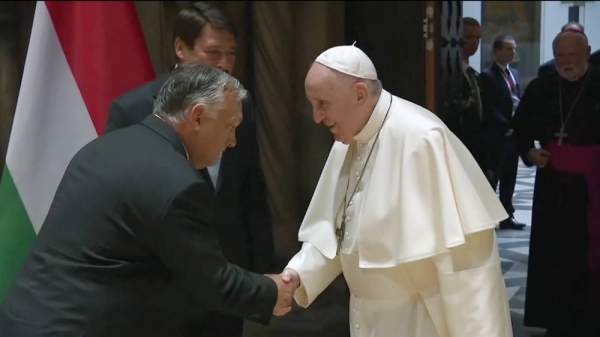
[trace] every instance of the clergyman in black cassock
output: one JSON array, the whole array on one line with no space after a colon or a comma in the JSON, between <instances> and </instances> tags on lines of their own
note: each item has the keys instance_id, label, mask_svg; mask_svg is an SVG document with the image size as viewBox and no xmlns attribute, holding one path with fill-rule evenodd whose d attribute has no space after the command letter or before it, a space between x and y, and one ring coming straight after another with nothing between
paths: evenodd
<instances>
[{"instance_id":1,"label":"clergyman in black cassock","mask_svg":"<svg viewBox=\"0 0 600 337\"><path fill-rule=\"evenodd\" d=\"M526 295L524 325L529 326L548 328L548 336L600 337L598 302L598 284L589 266L600 263L600 256L591 253L595 247L600 247L600 237L594 234L598 222L591 222L588 212L590 189L586 175L557 169L565 158L549 152L548 165L538 164L533 201L531 234ZM585 73L577 79L566 80L559 72L534 79L526 89L512 123L513 128L518 140L520 154L528 166L533 165L531 157L535 141L539 141L541 148L548 150L562 146L578 147L600 145L600 69L584 66ZM576 38L575 33L567 33L569 39ZM581 63L585 64L585 57Z\"/></svg>"}]
</instances>

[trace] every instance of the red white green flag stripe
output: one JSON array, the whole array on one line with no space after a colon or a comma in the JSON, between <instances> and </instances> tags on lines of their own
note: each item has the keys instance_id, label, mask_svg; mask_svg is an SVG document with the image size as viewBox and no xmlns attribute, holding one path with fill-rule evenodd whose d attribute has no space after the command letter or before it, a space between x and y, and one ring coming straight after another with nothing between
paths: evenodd
<instances>
[{"instance_id":1,"label":"red white green flag stripe","mask_svg":"<svg viewBox=\"0 0 600 337\"><path fill-rule=\"evenodd\" d=\"M33 25L13 124L7 154L6 163L0 184L0 302L19 270L36 235L39 231L48 212L58 185L70 160L81 147L102 134L108 115L109 103L117 96L154 78L154 74L146 45L133 2L68 2L38 1L36 7Z\"/></svg>"}]
</instances>

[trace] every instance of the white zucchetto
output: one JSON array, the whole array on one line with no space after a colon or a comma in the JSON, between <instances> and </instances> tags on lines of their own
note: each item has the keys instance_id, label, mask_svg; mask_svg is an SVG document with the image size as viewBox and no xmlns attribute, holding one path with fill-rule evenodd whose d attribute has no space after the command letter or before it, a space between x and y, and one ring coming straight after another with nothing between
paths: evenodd
<instances>
[{"instance_id":1,"label":"white zucchetto","mask_svg":"<svg viewBox=\"0 0 600 337\"><path fill-rule=\"evenodd\" d=\"M352 44L351 46L345 45L333 47L325 51L318 56L315 61L316 62L345 74L364 79L374 80L378 79L376 70L374 65L370 58L360 49Z\"/></svg>"}]
</instances>

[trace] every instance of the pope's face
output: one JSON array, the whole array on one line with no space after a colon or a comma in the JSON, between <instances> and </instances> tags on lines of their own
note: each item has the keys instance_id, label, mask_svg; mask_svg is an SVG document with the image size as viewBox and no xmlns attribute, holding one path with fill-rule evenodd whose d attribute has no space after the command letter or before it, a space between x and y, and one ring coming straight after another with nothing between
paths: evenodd
<instances>
[{"instance_id":1,"label":"pope's face","mask_svg":"<svg viewBox=\"0 0 600 337\"><path fill-rule=\"evenodd\" d=\"M356 123L358 111L351 83L346 83L339 78L332 70L318 63L314 63L310 69L305 80L305 90L307 98L312 105L314 122L326 125L336 140L346 144L351 143L356 133Z\"/></svg>"}]
</instances>

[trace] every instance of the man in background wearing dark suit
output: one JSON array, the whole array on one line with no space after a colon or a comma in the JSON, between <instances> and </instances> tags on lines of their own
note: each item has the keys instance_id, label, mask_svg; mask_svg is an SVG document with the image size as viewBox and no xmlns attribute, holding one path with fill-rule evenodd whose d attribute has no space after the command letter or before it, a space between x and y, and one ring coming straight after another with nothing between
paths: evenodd
<instances>
[{"instance_id":1,"label":"man in background wearing dark suit","mask_svg":"<svg viewBox=\"0 0 600 337\"><path fill-rule=\"evenodd\" d=\"M453 114L445 119L445 123L450 129L461 141L465 145L479 165L483 172L488 176L487 157L484 140L481 99L477 73L474 68L469 65L469 58L477 52L481 37L481 27L478 21L470 17L466 17L462 19L463 27L463 35L464 43L462 47L462 90L460 106L456 108Z\"/></svg>"},{"instance_id":2,"label":"man in background wearing dark suit","mask_svg":"<svg viewBox=\"0 0 600 337\"><path fill-rule=\"evenodd\" d=\"M217 310L268 324L272 314L281 315L289 312L293 290L283 283L280 276L255 274L228 263L221 253L212 218L213 188L196 171L216 162L220 152L236 144L235 129L242 120L241 101L247 93L235 78L212 67L191 63L175 71L158 94L154 112L137 125L101 136L84 146L70 162L57 190L48 214L20 272L8 292L0 308L0 336L29 337L72 336L125 336L130 337L181 336L181 315L187 308L174 306L169 297L176 293L185 296L196 313ZM157 306L161 314L157 315L148 304L163 299Z\"/></svg>"},{"instance_id":3,"label":"man in background wearing dark suit","mask_svg":"<svg viewBox=\"0 0 600 337\"><path fill-rule=\"evenodd\" d=\"M215 188L215 222L219 231L220 241L223 252L228 261L244 268L261 273L274 272L276 268L274 258L274 243L264 177L260 167L258 146L251 99L249 98L243 101L243 120L236 132L238 145L225 151L217 164L207 168ZM197 3L179 12L173 27L174 51L179 64L191 61L197 61L220 69L230 74L234 67L236 52L236 37L232 25L223 12L204 3ZM153 81L131 91L116 99L111 105L109 117L105 133L141 122L152 111L152 106L158 92L167 74L163 74ZM190 330L204 331L202 336L212 336L221 335L231 337L242 336L243 328L243 321L237 317L229 317L213 312L205 320L190 322ZM198 333L194 331L194 337L199 337Z\"/></svg>"},{"instance_id":4,"label":"man in background wearing dark suit","mask_svg":"<svg viewBox=\"0 0 600 337\"><path fill-rule=\"evenodd\" d=\"M482 97L482 103L488 141L487 146L489 150L488 162L492 173L491 185L496 191L499 183L499 197L506 211L510 216L499 224L500 229L523 229L526 224L518 223L514 218L515 210L512 201L516 180L519 160L519 156L513 131L509 125L520 98L519 74L517 70L509 66L516 54L516 43L513 37L509 35L499 35L493 41L493 51L494 63L480 74L480 78Z\"/></svg>"},{"instance_id":5,"label":"man in background wearing dark suit","mask_svg":"<svg viewBox=\"0 0 600 337\"><path fill-rule=\"evenodd\" d=\"M538 77L543 76L549 74L556 73L555 62L554 57L553 59L543 64L539 68L538 73ZM577 22L570 22L561 28L561 32L569 31L578 32L584 33L584 27ZM590 64L596 67L600 67L600 48L594 52L590 54L589 60L589 64Z\"/></svg>"}]
</instances>

